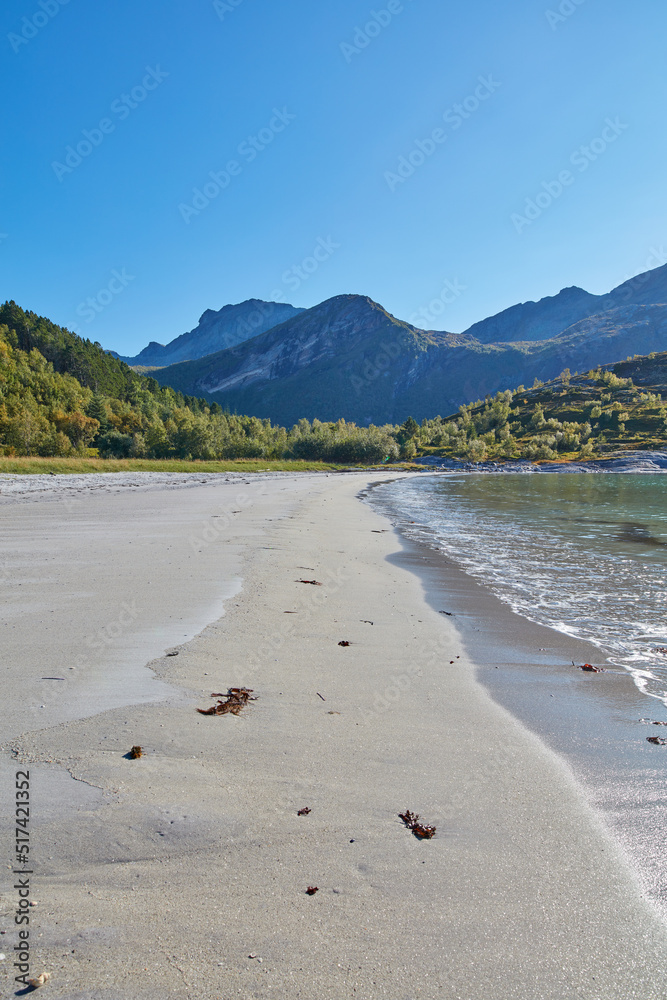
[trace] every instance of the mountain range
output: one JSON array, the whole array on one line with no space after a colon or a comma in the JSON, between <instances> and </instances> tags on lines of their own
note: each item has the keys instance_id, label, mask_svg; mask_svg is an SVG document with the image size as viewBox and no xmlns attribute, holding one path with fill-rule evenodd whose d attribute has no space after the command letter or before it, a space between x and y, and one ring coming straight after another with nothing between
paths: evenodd
<instances>
[{"instance_id":1,"label":"mountain range","mask_svg":"<svg viewBox=\"0 0 667 1000\"><path fill-rule=\"evenodd\" d=\"M197 327L173 340L167 346L151 341L136 357L127 357L110 352L121 360L133 366L167 366L181 361L197 359L226 348L230 348L267 330L297 315L306 310L287 304L251 299L237 305L227 305L218 311L207 309L200 318Z\"/></svg>"},{"instance_id":2,"label":"mountain range","mask_svg":"<svg viewBox=\"0 0 667 1000\"><path fill-rule=\"evenodd\" d=\"M338 295L308 310L256 300L204 313L197 328L165 346L150 344L130 363L162 366L150 374L161 384L219 403L223 408L289 425L302 417L335 420L341 418L361 424L402 423L409 415L419 419L455 412L460 405L507 388L555 378L564 368L581 371L639 354L667 349L667 264L624 282L605 296L593 295L578 287L565 288L556 295L510 307L459 334L420 329L396 318L366 295ZM183 360L167 363L177 353Z\"/></svg>"}]
</instances>

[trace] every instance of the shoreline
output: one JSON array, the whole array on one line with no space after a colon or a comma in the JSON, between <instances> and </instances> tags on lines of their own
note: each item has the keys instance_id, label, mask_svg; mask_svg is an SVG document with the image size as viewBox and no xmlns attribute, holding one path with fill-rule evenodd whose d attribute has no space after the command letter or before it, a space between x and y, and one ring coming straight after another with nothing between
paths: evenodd
<instances>
[{"instance_id":1,"label":"shoreline","mask_svg":"<svg viewBox=\"0 0 667 1000\"><path fill-rule=\"evenodd\" d=\"M667 860L664 855L664 828L667 810L664 800L667 759L645 741L656 730L638 720L664 716L664 707L659 701L651 714L651 700L639 691L627 670L606 666L604 674L591 675L574 668L571 663L604 663L599 647L522 617L442 553L395 528L404 548L391 561L414 572L422 581L426 600L437 613L446 608L476 671L476 677L492 698L568 764L592 807L599 811L611 833L617 838L646 893L667 921Z\"/></svg>"},{"instance_id":2,"label":"shoreline","mask_svg":"<svg viewBox=\"0 0 667 1000\"><path fill-rule=\"evenodd\" d=\"M463 473L468 472L493 474L514 473L534 474L541 473L646 474L659 474L667 472L667 450L628 450L620 449L614 453L589 459L571 459L556 461L542 460L538 462L530 459L510 459L484 460L473 464L463 459L448 458L440 456L422 456L415 459L415 463L438 472L450 472Z\"/></svg>"},{"instance_id":3,"label":"shoreline","mask_svg":"<svg viewBox=\"0 0 667 1000\"><path fill-rule=\"evenodd\" d=\"M645 721L666 719L664 702L640 692L629 671L612 664L597 645L524 617L499 598L483 582L470 576L455 560L424 539L414 538L398 513L391 520L404 550L394 558L395 563L409 568L423 580L425 598L435 611L447 609L474 664L478 680L497 702L567 762L590 803L599 812L611 833L619 841L645 892L667 921L667 862L663 848L667 806L664 791L667 774L667 754L647 743L647 737L663 733ZM573 664L604 664L604 672L598 675L581 672ZM373 507L373 493L378 484L373 484L363 498Z\"/></svg>"},{"instance_id":4,"label":"shoreline","mask_svg":"<svg viewBox=\"0 0 667 1000\"><path fill-rule=\"evenodd\" d=\"M484 1000L559 1000L568 995L593 1000L661 1000L667 933L653 906L643 899L635 876L562 761L490 696L477 679L454 623L425 602L423 578L402 562L388 521L356 497L376 477L360 474L263 483L266 496L218 534L217 546L239 546L242 590L225 605L225 614L170 656L150 664L158 677L179 692L178 698L123 707L29 731L12 742L18 759L55 782L53 810L36 810L36 834L51 856L37 857L35 929L36 961L54 974L49 987L61 1000L81 1000L93 989L96 1000L218 999L221 995L339 1000L353 995ZM209 692L251 686L259 699L238 717L204 718L194 710L211 703ZM418 843L397 817L407 807L438 827L434 840ZM196 490L150 494L176 497L185 516ZM145 758L129 762L121 756L133 742L145 746ZM107 498L101 508L128 505L128 496ZM98 498L87 503L87 518L95 520ZM317 896L306 896L306 885L318 885ZM316 578L321 588L296 582Z\"/></svg>"}]
</instances>

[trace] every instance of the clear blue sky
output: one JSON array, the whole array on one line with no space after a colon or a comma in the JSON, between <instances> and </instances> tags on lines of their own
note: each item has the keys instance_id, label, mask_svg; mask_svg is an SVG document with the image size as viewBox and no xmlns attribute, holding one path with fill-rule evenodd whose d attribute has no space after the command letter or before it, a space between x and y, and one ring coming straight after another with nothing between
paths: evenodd
<instances>
[{"instance_id":1,"label":"clear blue sky","mask_svg":"<svg viewBox=\"0 0 667 1000\"><path fill-rule=\"evenodd\" d=\"M204 309L280 292L286 301L306 307L345 291L368 294L402 319L425 307L434 320L420 325L456 331L515 302L542 297L574 283L599 293L664 260L651 255L667 246L667 151L665 54L667 11L662 0L513 0L508 4L479 0L460 5L437 0L340 0L332 4L305 0L113 0L5 0L0 12L1 82L4 112L0 220L0 294L123 353L134 353L151 340L166 342L194 326ZM535 217L525 224L526 201L542 192ZM206 206L193 189L215 194Z\"/></svg>"}]
</instances>

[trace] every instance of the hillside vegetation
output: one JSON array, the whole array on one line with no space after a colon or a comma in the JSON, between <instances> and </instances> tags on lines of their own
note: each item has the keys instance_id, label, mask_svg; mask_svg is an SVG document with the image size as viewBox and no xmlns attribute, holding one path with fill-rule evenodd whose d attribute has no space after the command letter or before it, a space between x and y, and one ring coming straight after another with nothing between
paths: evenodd
<instances>
[{"instance_id":1,"label":"hillside vegetation","mask_svg":"<svg viewBox=\"0 0 667 1000\"><path fill-rule=\"evenodd\" d=\"M667 352L638 357L581 374L562 373L558 379L496 394L459 408L456 414L417 421L410 417L400 426L360 427L342 420L331 422L300 420L290 428L273 426L270 420L225 413L219 404L185 395L138 373L94 344L9 302L0 308L0 454L6 457L87 458L209 462L237 460L292 461L366 465L430 455L476 462L491 459L571 460L599 456L617 449L659 449L667 446Z\"/></svg>"},{"instance_id":2,"label":"hillside vegetation","mask_svg":"<svg viewBox=\"0 0 667 1000\"><path fill-rule=\"evenodd\" d=\"M620 449L641 450L659 450L667 446L667 406L663 400L663 393L667 395L667 351L572 375L566 370L558 379L545 383L536 383L530 390L505 391L460 408L457 414L444 419L425 420L411 435L412 449L416 453L467 459L476 462L488 459L568 460L595 457Z\"/></svg>"},{"instance_id":3,"label":"hillside vegetation","mask_svg":"<svg viewBox=\"0 0 667 1000\"><path fill-rule=\"evenodd\" d=\"M472 335L420 330L394 317L378 303L364 295L338 295L237 346L156 370L150 374L161 384L288 427L302 417L332 421L342 418L360 424L402 424L410 415L419 421L455 411L459 406L518 385L555 379L565 367L582 372L614 362L631 354L667 351L667 300L644 305L626 301L619 293L597 298L575 288L543 301L516 306L474 327L483 341ZM655 285L660 276L652 272L655 294L664 295L664 289ZM599 309L563 327L581 313Z\"/></svg>"},{"instance_id":4,"label":"hillside vegetation","mask_svg":"<svg viewBox=\"0 0 667 1000\"><path fill-rule=\"evenodd\" d=\"M69 457L99 455L104 458L191 459L292 459L338 463L377 463L398 457L399 449L391 428L358 427L341 421L331 424L301 420L291 430L273 426L269 420L224 413L220 405L183 394L138 373L93 343L9 302L0 307L0 454L7 456Z\"/></svg>"}]
</instances>

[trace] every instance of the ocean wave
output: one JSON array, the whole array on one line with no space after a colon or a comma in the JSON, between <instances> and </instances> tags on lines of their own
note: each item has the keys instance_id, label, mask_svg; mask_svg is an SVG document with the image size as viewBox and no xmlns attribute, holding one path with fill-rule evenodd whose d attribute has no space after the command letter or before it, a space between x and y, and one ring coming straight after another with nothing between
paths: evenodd
<instances>
[{"instance_id":1,"label":"ocean wave","mask_svg":"<svg viewBox=\"0 0 667 1000\"><path fill-rule=\"evenodd\" d=\"M484 476L427 476L383 485L372 492L372 501L393 518L404 533L444 553L524 618L595 645L608 662L626 670L642 693L667 704L667 525L667 480L661 475L610 476L571 475L566 477Z\"/></svg>"}]
</instances>

